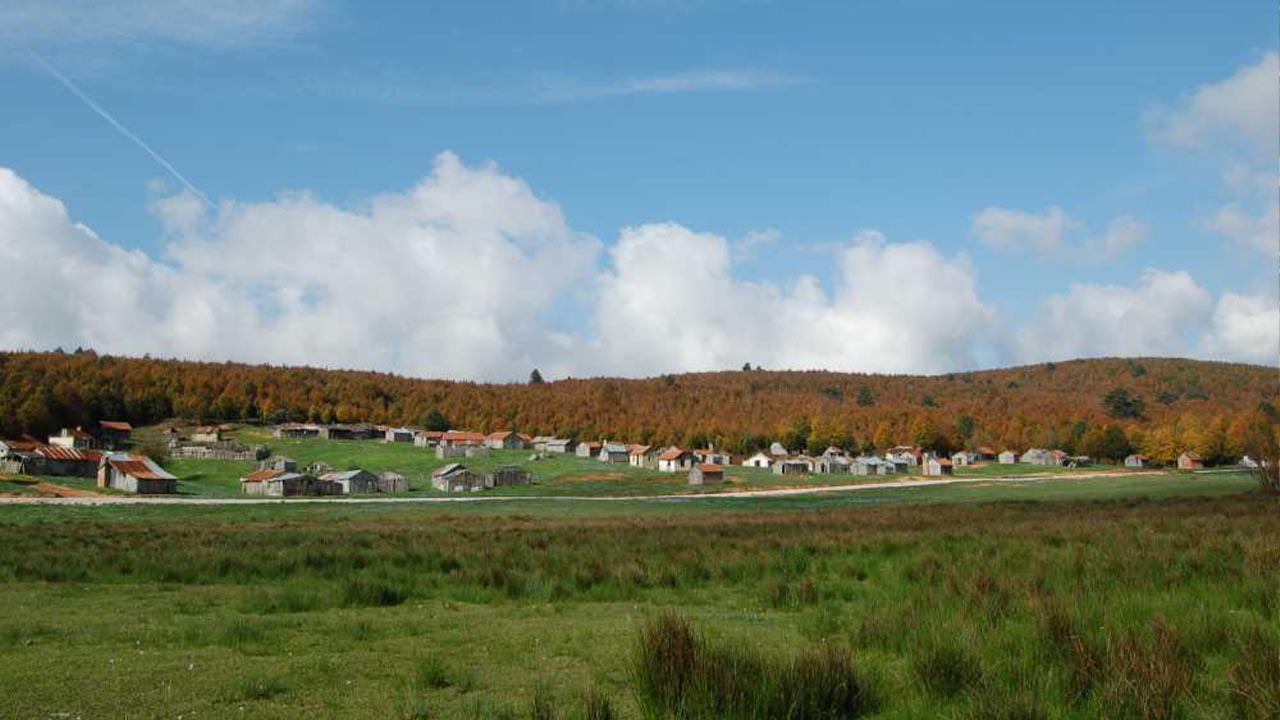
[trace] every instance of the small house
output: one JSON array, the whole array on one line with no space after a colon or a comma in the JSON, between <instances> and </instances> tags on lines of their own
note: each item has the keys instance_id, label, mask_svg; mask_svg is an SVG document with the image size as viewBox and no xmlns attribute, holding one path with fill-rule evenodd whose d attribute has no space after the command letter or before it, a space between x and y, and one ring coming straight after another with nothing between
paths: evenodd
<instances>
[{"instance_id":1,"label":"small house","mask_svg":"<svg viewBox=\"0 0 1280 720\"><path fill-rule=\"evenodd\" d=\"M201 426L194 429L191 436L191 441L195 443L218 443L222 441L223 437L221 428L217 426Z\"/></svg>"},{"instance_id":2,"label":"small house","mask_svg":"<svg viewBox=\"0 0 1280 720\"><path fill-rule=\"evenodd\" d=\"M725 478L724 467L719 465L706 463L699 463L690 468L688 475L689 485L699 485L718 484L723 483Z\"/></svg>"},{"instance_id":3,"label":"small house","mask_svg":"<svg viewBox=\"0 0 1280 720\"><path fill-rule=\"evenodd\" d=\"M1204 469L1204 463L1201 457L1195 452L1188 451L1182 453L1177 459L1177 465L1178 469L1187 470Z\"/></svg>"},{"instance_id":4,"label":"small house","mask_svg":"<svg viewBox=\"0 0 1280 720\"><path fill-rule=\"evenodd\" d=\"M550 441L556 439L553 437L540 435L538 436L534 436L531 440L532 449L538 452L548 452L547 443Z\"/></svg>"},{"instance_id":5,"label":"small house","mask_svg":"<svg viewBox=\"0 0 1280 720\"><path fill-rule=\"evenodd\" d=\"M423 447L434 448L439 444L445 432L439 431L422 430L415 433L413 441L415 447Z\"/></svg>"},{"instance_id":6,"label":"small house","mask_svg":"<svg viewBox=\"0 0 1280 720\"><path fill-rule=\"evenodd\" d=\"M1139 454L1129 454L1124 461L1124 466L1128 468L1145 468L1149 461L1145 455Z\"/></svg>"},{"instance_id":7,"label":"small house","mask_svg":"<svg viewBox=\"0 0 1280 720\"><path fill-rule=\"evenodd\" d=\"M328 473L320 477L322 481L334 484L337 488L337 494L348 495L373 493L377 491L378 477L365 470L356 469L344 471Z\"/></svg>"},{"instance_id":8,"label":"small house","mask_svg":"<svg viewBox=\"0 0 1280 720\"><path fill-rule=\"evenodd\" d=\"M508 465L488 474L485 478L484 486L488 488L501 487L506 487L532 484L532 473L518 466Z\"/></svg>"},{"instance_id":9,"label":"small house","mask_svg":"<svg viewBox=\"0 0 1280 720\"><path fill-rule=\"evenodd\" d=\"M321 434L321 430L320 426L312 424L306 424L288 423L276 426L273 433L276 438L301 439L308 439L319 438Z\"/></svg>"},{"instance_id":10,"label":"small house","mask_svg":"<svg viewBox=\"0 0 1280 720\"><path fill-rule=\"evenodd\" d=\"M769 453L772 456L776 458L781 458L786 457L791 453L779 442L775 441L770 444Z\"/></svg>"},{"instance_id":11,"label":"small house","mask_svg":"<svg viewBox=\"0 0 1280 720\"><path fill-rule=\"evenodd\" d=\"M990 446L980 446L975 453L980 461L994 461L998 459L998 454Z\"/></svg>"},{"instance_id":12,"label":"small house","mask_svg":"<svg viewBox=\"0 0 1280 720\"><path fill-rule=\"evenodd\" d=\"M875 456L860 456L855 458L850 462L849 471L851 474L860 476L888 474L893 466L891 462L887 461Z\"/></svg>"},{"instance_id":13,"label":"small house","mask_svg":"<svg viewBox=\"0 0 1280 720\"><path fill-rule=\"evenodd\" d=\"M97 444L96 438L78 427L73 429L62 428L60 434L49 438L48 445L76 450L83 450L94 449Z\"/></svg>"},{"instance_id":14,"label":"small house","mask_svg":"<svg viewBox=\"0 0 1280 720\"><path fill-rule=\"evenodd\" d=\"M274 469L289 472L295 472L297 469L297 462L290 458L279 456L275 456L262 461L259 465L259 469Z\"/></svg>"},{"instance_id":15,"label":"small house","mask_svg":"<svg viewBox=\"0 0 1280 720\"><path fill-rule=\"evenodd\" d=\"M384 441L388 443L413 443L415 440L415 433L412 429L403 427L393 427L384 431Z\"/></svg>"},{"instance_id":16,"label":"small house","mask_svg":"<svg viewBox=\"0 0 1280 720\"><path fill-rule=\"evenodd\" d=\"M98 471L97 486L105 488L109 488L137 494L171 494L176 492L177 478L164 470L150 458L142 455L118 454L102 456Z\"/></svg>"},{"instance_id":17,"label":"small house","mask_svg":"<svg viewBox=\"0 0 1280 720\"><path fill-rule=\"evenodd\" d=\"M567 454L575 453L579 443L571 439L553 438L546 442L546 449L547 453Z\"/></svg>"},{"instance_id":18,"label":"small house","mask_svg":"<svg viewBox=\"0 0 1280 720\"><path fill-rule=\"evenodd\" d=\"M1059 450L1048 450L1040 448L1031 448L1022 454L1021 461L1025 463L1040 466L1058 466L1062 465L1066 457L1066 453Z\"/></svg>"},{"instance_id":19,"label":"small house","mask_svg":"<svg viewBox=\"0 0 1280 720\"><path fill-rule=\"evenodd\" d=\"M704 464L728 465L731 461L729 453L719 450L713 446L705 449L694 449L692 451L697 462Z\"/></svg>"},{"instance_id":20,"label":"small house","mask_svg":"<svg viewBox=\"0 0 1280 720\"><path fill-rule=\"evenodd\" d=\"M601 442L590 441L586 442L581 442L577 444L575 452L578 457L583 458L590 458L597 457L603 445Z\"/></svg>"},{"instance_id":21,"label":"small house","mask_svg":"<svg viewBox=\"0 0 1280 720\"><path fill-rule=\"evenodd\" d=\"M953 462L949 459L945 458L939 458L930 454L923 464L923 474L927 476L937 476L952 475L954 470Z\"/></svg>"},{"instance_id":22,"label":"small house","mask_svg":"<svg viewBox=\"0 0 1280 720\"><path fill-rule=\"evenodd\" d=\"M912 466L904 460L900 458L887 457L877 458L880 462L880 467L883 471L876 474L901 474L908 473Z\"/></svg>"},{"instance_id":23,"label":"small house","mask_svg":"<svg viewBox=\"0 0 1280 720\"><path fill-rule=\"evenodd\" d=\"M107 447L115 447L124 442L130 440L132 431L132 427L130 423L122 421L114 421L104 420L99 422L98 433L99 440Z\"/></svg>"},{"instance_id":24,"label":"small house","mask_svg":"<svg viewBox=\"0 0 1280 720\"><path fill-rule=\"evenodd\" d=\"M629 450L627 445L621 443L611 442L604 442L596 456L601 462L618 463L629 463Z\"/></svg>"},{"instance_id":25,"label":"small house","mask_svg":"<svg viewBox=\"0 0 1280 720\"><path fill-rule=\"evenodd\" d=\"M458 463L451 463L435 470L431 475L431 481L433 488L445 492L466 492L482 490L485 486L485 477L468 469L465 465Z\"/></svg>"},{"instance_id":26,"label":"small house","mask_svg":"<svg viewBox=\"0 0 1280 720\"><path fill-rule=\"evenodd\" d=\"M658 455L658 470L664 472L679 472L691 470L695 462L692 452L677 447L673 447L664 451Z\"/></svg>"},{"instance_id":27,"label":"small house","mask_svg":"<svg viewBox=\"0 0 1280 720\"><path fill-rule=\"evenodd\" d=\"M909 467L917 467L920 463L922 459L922 451L918 448L907 446L897 446L887 451L885 457L891 461L904 463Z\"/></svg>"},{"instance_id":28,"label":"small house","mask_svg":"<svg viewBox=\"0 0 1280 720\"><path fill-rule=\"evenodd\" d=\"M267 468L250 473L240 479L242 493L249 495L276 497L288 497L319 494L320 485L316 483L314 478L295 472L271 468Z\"/></svg>"},{"instance_id":29,"label":"small house","mask_svg":"<svg viewBox=\"0 0 1280 720\"><path fill-rule=\"evenodd\" d=\"M825 453L817 460L815 469L818 473L829 474L848 474L852 472L852 462L842 451L837 454L831 454Z\"/></svg>"},{"instance_id":30,"label":"small house","mask_svg":"<svg viewBox=\"0 0 1280 720\"><path fill-rule=\"evenodd\" d=\"M102 453L92 450L83 450L40 444L35 447L33 452L39 459L35 464L39 474L57 476L93 478L100 468Z\"/></svg>"},{"instance_id":31,"label":"small house","mask_svg":"<svg viewBox=\"0 0 1280 720\"><path fill-rule=\"evenodd\" d=\"M524 439L519 435L512 431L500 431L489 434L485 439L485 445L491 449L504 450L521 450L527 447Z\"/></svg>"},{"instance_id":32,"label":"small house","mask_svg":"<svg viewBox=\"0 0 1280 720\"><path fill-rule=\"evenodd\" d=\"M449 430L442 434L437 445L451 448L460 447L465 447L486 446L486 442L487 436L480 433L464 431Z\"/></svg>"},{"instance_id":33,"label":"small house","mask_svg":"<svg viewBox=\"0 0 1280 720\"><path fill-rule=\"evenodd\" d=\"M1020 458L1019 454L1011 450L1005 450L1000 453L998 457L998 463L1004 465L1015 464L1019 462Z\"/></svg>"},{"instance_id":34,"label":"small house","mask_svg":"<svg viewBox=\"0 0 1280 720\"><path fill-rule=\"evenodd\" d=\"M954 467L962 467L970 465L977 461L978 455L967 451L962 451L953 454L950 459Z\"/></svg>"},{"instance_id":35,"label":"small house","mask_svg":"<svg viewBox=\"0 0 1280 720\"><path fill-rule=\"evenodd\" d=\"M377 475L376 491L380 493L403 493L409 491L409 483L407 478L402 474L392 471L383 471Z\"/></svg>"},{"instance_id":36,"label":"small house","mask_svg":"<svg viewBox=\"0 0 1280 720\"><path fill-rule=\"evenodd\" d=\"M810 460L800 457L795 458L786 458L776 461L772 466L773 473L781 476L807 474L813 472L813 466Z\"/></svg>"},{"instance_id":37,"label":"small house","mask_svg":"<svg viewBox=\"0 0 1280 720\"><path fill-rule=\"evenodd\" d=\"M745 467L764 468L768 468L772 465L774 461L772 457L764 452L758 452L743 461L742 464Z\"/></svg>"},{"instance_id":38,"label":"small house","mask_svg":"<svg viewBox=\"0 0 1280 720\"><path fill-rule=\"evenodd\" d=\"M649 445L631 445L628 452L629 463L632 467L648 469L657 469L658 449Z\"/></svg>"}]
</instances>

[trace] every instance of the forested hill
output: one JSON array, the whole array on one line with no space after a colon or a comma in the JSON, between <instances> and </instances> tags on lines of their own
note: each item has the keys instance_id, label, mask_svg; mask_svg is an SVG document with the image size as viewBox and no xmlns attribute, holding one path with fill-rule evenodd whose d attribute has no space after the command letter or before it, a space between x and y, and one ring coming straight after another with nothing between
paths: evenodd
<instances>
[{"instance_id":1,"label":"forested hill","mask_svg":"<svg viewBox=\"0 0 1280 720\"><path fill-rule=\"evenodd\" d=\"M1114 423L1131 438L1168 437L1169 446L1203 443L1205 437L1243 432L1238 426L1263 418L1274 425L1280 398L1280 374L1276 368L1175 359L1093 359L926 377L752 370L674 375L645 379L573 379L531 384L485 384L412 379L381 373L109 357L80 353L0 353L0 434L40 433L108 418L146 424L165 419L348 422L442 425L485 431L511 428L530 433L616 438L640 442L700 444L709 441L743 451L766 439L785 438L796 444L861 446L914 443L942 448L984 444L1000 447L1070 446L1090 429Z\"/></svg>"}]
</instances>

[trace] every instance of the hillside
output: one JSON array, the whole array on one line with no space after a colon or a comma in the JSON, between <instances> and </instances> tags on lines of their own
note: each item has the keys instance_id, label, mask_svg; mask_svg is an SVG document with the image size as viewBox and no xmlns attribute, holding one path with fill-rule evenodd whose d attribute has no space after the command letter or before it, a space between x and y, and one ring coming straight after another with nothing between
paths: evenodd
<instances>
[{"instance_id":1,"label":"hillside","mask_svg":"<svg viewBox=\"0 0 1280 720\"><path fill-rule=\"evenodd\" d=\"M1131 445L1161 456L1180 447L1197 447L1212 452L1236 452L1250 425L1276 425L1280 380L1276 368L1165 358L1084 360L925 377L752 370L675 375L646 379L570 379L540 384L486 384L413 379L380 373L109 357L80 353L0 353L0 433L7 436L120 417L141 425L175 417L197 420L354 422L441 425L482 430L514 428L532 434L554 434L687 444L715 442L740 452L779 437L794 445L882 446L902 442L946 448L981 444L1016 447L1043 445L1069 448L1110 423L1122 429Z\"/></svg>"}]
</instances>

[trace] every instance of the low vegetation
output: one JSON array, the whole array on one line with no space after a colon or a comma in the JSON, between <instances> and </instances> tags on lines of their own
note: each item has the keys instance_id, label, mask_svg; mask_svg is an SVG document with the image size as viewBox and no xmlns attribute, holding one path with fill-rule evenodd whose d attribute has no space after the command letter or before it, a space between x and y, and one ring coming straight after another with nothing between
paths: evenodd
<instances>
[{"instance_id":1,"label":"low vegetation","mask_svg":"<svg viewBox=\"0 0 1280 720\"><path fill-rule=\"evenodd\" d=\"M6 711L18 716L219 716L245 713L318 717L555 718L1274 717L1280 710L1280 598L1280 510L1272 497L1237 493L1223 496L1015 503L848 506L867 497L687 504L641 503L556 506L525 501L486 507L291 506L283 508L0 508L0 689ZM1031 499L1089 487L1089 480L1023 487ZM998 497L950 488L933 497ZM123 676L137 689L126 699L118 690Z\"/></svg>"}]
</instances>

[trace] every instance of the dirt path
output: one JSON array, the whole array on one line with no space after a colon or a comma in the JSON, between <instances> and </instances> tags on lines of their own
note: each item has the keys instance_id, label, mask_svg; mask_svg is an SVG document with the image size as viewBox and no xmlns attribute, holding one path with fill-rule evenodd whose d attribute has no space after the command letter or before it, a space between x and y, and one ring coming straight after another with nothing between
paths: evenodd
<instances>
[{"instance_id":1,"label":"dirt path","mask_svg":"<svg viewBox=\"0 0 1280 720\"><path fill-rule=\"evenodd\" d=\"M1100 471L1075 474L1052 473L1001 477L956 477L758 490L739 490L711 493L675 493L659 495L632 496L470 495L465 496L325 498L238 498L148 497L98 494L53 486L79 495L65 495L58 497L0 497L0 505L62 505L85 506L112 505L259 505L311 503L362 503L379 504L503 502L519 501L600 502L675 501L691 501L769 497L781 497L960 484L982 484L1080 480L1122 476L1135 477L1165 475L1165 471Z\"/></svg>"}]
</instances>

